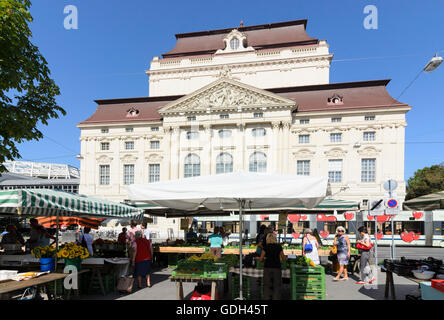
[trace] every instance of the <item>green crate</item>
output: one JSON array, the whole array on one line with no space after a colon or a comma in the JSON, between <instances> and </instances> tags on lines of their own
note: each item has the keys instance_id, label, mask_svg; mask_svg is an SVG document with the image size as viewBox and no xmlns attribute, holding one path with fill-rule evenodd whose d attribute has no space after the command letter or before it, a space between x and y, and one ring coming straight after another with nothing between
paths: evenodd
<instances>
[{"instance_id":1,"label":"green crate","mask_svg":"<svg viewBox=\"0 0 444 320\"><path fill-rule=\"evenodd\" d=\"M315 267L309 266L303 266L292 264L291 263L290 268L291 272L295 274L325 274L325 272L324 267L320 266L319 265Z\"/></svg>"},{"instance_id":2,"label":"green crate","mask_svg":"<svg viewBox=\"0 0 444 320\"><path fill-rule=\"evenodd\" d=\"M294 296L292 293L292 300L325 300L325 293L315 292L308 292L304 293L294 293Z\"/></svg>"},{"instance_id":3,"label":"green crate","mask_svg":"<svg viewBox=\"0 0 444 320\"><path fill-rule=\"evenodd\" d=\"M310 283L306 283L300 282L301 283L292 284L291 286L292 290L299 291L297 292L314 291L325 291L325 283L323 282Z\"/></svg>"},{"instance_id":4,"label":"green crate","mask_svg":"<svg viewBox=\"0 0 444 320\"><path fill-rule=\"evenodd\" d=\"M203 277L203 278L216 279L226 279L227 277L227 273L208 273L204 272Z\"/></svg>"},{"instance_id":5,"label":"green crate","mask_svg":"<svg viewBox=\"0 0 444 320\"><path fill-rule=\"evenodd\" d=\"M57 296L58 295L60 295L64 293L64 286L63 279L61 279L56 281L56 285L54 285L54 281L49 282L48 285L49 292L53 294L54 292L54 288L56 287Z\"/></svg>"},{"instance_id":6,"label":"green crate","mask_svg":"<svg viewBox=\"0 0 444 320\"><path fill-rule=\"evenodd\" d=\"M223 263L219 263L209 262L204 264L204 272L209 273L218 273L216 272L222 273L226 273L228 272L228 268L227 264Z\"/></svg>"}]
</instances>

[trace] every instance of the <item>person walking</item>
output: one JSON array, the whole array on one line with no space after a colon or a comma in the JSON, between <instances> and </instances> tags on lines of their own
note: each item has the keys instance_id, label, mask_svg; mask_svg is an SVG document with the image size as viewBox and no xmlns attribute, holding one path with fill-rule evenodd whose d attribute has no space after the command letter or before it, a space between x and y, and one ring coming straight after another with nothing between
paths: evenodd
<instances>
[{"instance_id":1,"label":"person walking","mask_svg":"<svg viewBox=\"0 0 444 320\"><path fill-rule=\"evenodd\" d=\"M334 241L334 245L337 246L337 254L338 262L340 266L337 276L333 279L334 281L343 280L348 280L348 276L347 265L348 267L351 252L350 243L349 237L345 233L345 227L339 226L336 230L336 235ZM340 278L343 273L345 277Z\"/></svg>"},{"instance_id":2,"label":"person walking","mask_svg":"<svg viewBox=\"0 0 444 320\"><path fill-rule=\"evenodd\" d=\"M264 247L258 260L262 262L265 258L263 274L264 290L264 300L279 300L281 297L282 275L281 266L281 261L286 261L287 257L284 255L283 250L281 244L277 243L277 239L273 232L267 234L266 240L266 244Z\"/></svg>"},{"instance_id":3,"label":"person walking","mask_svg":"<svg viewBox=\"0 0 444 320\"><path fill-rule=\"evenodd\" d=\"M142 277L146 277L147 287L150 288L151 286L150 278L151 270L151 262L153 255L153 249L150 241L143 237L143 233L140 231L135 231L135 240L133 243L132 265L134 268L134 277L136 277L138 282L138 288L142 288Z\"/></svg>"},{"instance_id":4,"label":"person walking","mask_svg":"<svg viewBox=\"0 0 444 320\"><path fill-rule=\"evenodd\" d=\"M142 234L143 232L143 237L148 240L150 240L151 236L150 237L150 232L147 227L147 222L143 222L145 223L142 223L141 228Z\"/></svg>"},{"instance_id":5,"label":"person walking","mask_svg":"<svg viewBox=\"0 0 444 320\"><path fill-rule=\"evenodd\" d=\"M357 244L360 244L362 248L362 246L369 248L370 249L362 249L358 249L360 253L360 273L361 279L355 284L364 284L371 283L376 280L373 274L371 266L374 252L370 239L367 228L363 226L357 229L360 235L360 240L357 240Z\"/></svg>"},{"instance_id":6,"label":"person walking","mask_svg":"<svg viewBox=\"0 0 444 320\"><path fill-rule=\"evenodd\" d=\"M127 231L127 233L130 245L132 246L134 244L135 240L135 234L137 231L141 231L141 229L137 226L137 222L135 220L131 220L130 225L130 230Z\"/></svg>"},{"instance_id":7,"label":"person walking","mask_svg":"<svg viewBox=\"0 0 444 320\"><path fill-rule=\"evenodd\" d=\"M6 225L6 229L7 233L3 236L1 240L1 244L19 244L23 246L25 243L25 241L23 237L17 230L16 226L12 224Z\"/></svg>"},{"instance_id":8,"label":"person walking","mask_svg":"<svg viewBox=\"0 0 444 320\"><path fill-rule=\"evenodd\" d=\"M208 241L210 244L210 252L218 258L221 258L221 247L223 243L223 239L220 233L220 229L219 227L215 227L214 229L214 233L213 234L209 236Z\"/></svg>"},{"instance_id":9,"label":"person walking","mask_svg":"<svg viewBox=\"0 0 444 320\"><path fill-rule=\"evenodd\" d=\"M320 261L318 251L319 246L318 242L311 229L307 228L304 231L304 235L302 245L302 255L306 257L310 258L311 261L317 265L319 265Z\"/></svg>"},{"instance_id":10,"label":"person walking","mask_svg":"<svg viewBox=\"0 0 444 320\"><path fill-rule=\"evenodd\" d=\"M128 228L124 227L123 226L122 231L118 236L118 238L117 242L120 244L126 244L129 240L128 241L127 229Z\"/></svg>"}]
</instances>

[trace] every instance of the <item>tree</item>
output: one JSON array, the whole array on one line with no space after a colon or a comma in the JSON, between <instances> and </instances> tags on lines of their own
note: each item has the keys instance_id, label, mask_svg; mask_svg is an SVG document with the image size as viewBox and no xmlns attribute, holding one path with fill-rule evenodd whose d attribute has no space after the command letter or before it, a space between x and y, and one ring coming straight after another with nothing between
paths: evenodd
<instances>
[{"instance_id":1,"label":"tree","mask_svg":"<svg viewBox=\"0 0 444 320\"><path fill-rule=\"evenodd\" d=\"M424 168L416 171L413 177L410 177L407 182L407 191L406 200L412 199L421 196L440 191L444 190L444 166L440 165L432 165L434 166Z\"/></svg>"},{"instance_id":2,"label":"tree","mask_svg":"<svg viewBox=\"0 0 444 320\"><path fill-rule=\"evenodd\" d=\"M60 94L59 88L50 77L50 72L45 59L39 51L38 47L34 46L30 41L32 35L28 23L34 21L29 11L31 4L30 0L0 0L0 172L6 170L2 163L6 160L12 160L20 157L16 144L26 141L42 139L43 135L36 127L40 123L47 125L50 118L59 118L59 112L65 116L66 112L56 102L55 97Z\"/></svg>"}]
</instances>

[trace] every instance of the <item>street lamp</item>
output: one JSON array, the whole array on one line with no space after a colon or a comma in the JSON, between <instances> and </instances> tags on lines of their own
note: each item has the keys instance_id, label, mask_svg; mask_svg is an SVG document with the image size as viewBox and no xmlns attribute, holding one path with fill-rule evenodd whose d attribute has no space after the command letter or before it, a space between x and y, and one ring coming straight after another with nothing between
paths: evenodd
<instances>
[{"instance_id":1,"label":"street lamp","mask_svg":"<svg viewBox=\"0 0 444 320\"><path fill-rule=\"evenodd\" d=\"M424 68L424 70L425 72L430 73L437 69L442 62L443 60L443 58L439 56L435 55L427 64Z\"/></svg>"},{"instance_id":2,"label":"street lamp","mask_svg":"<svg viewBox=\"0 0 444 320\"><path fill-rule=\"evenodd\" d=\"M404 93L423 72L430 73L437 69L442 62L443 60L444 59L436 54L435 55L426 65L411 82L401 93L396 99L396 100L400 100L399 99Z\"/></svg>"}]
</instances>

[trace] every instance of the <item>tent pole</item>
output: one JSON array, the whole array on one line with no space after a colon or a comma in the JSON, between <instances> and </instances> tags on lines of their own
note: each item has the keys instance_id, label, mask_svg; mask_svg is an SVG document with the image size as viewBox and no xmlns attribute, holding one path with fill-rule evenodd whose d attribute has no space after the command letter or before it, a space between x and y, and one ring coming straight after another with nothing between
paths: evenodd
<instances>
[{"instance_id":1,"label":"tent pole","mask_svg":"<svg viewBox=\"0 0 444 320\"><path fill-rule=\"evenodd\" d=\"M240 238L239 246L240 266L240 280L239 285L240 283L240 288L239 299L243 301L243 265L242 260L243 262L242 255L242 232L243 234L242 218L243 204L244 206L243 200L238 199L239 205L239 240Z\"/></svg>"}]
</instances>

